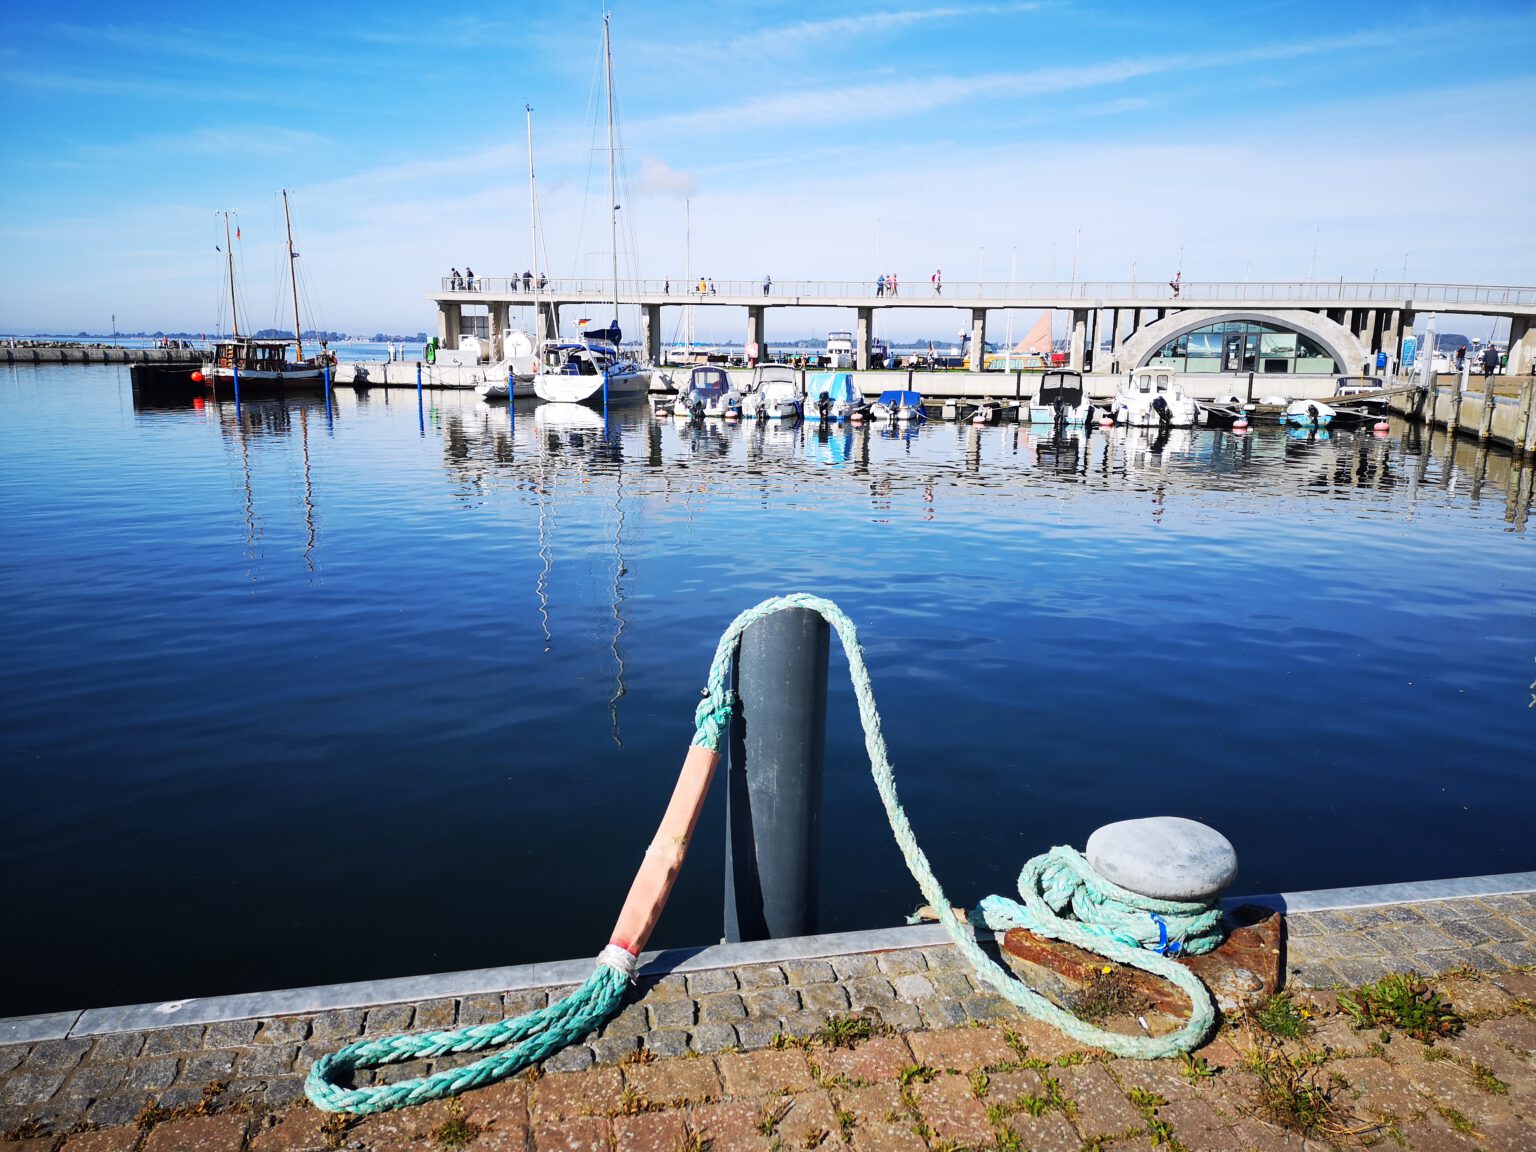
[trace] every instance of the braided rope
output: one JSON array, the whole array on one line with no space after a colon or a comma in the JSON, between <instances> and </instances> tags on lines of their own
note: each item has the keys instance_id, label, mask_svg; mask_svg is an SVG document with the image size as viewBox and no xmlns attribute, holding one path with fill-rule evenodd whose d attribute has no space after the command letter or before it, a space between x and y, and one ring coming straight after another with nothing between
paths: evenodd
<instances>
[{"instance_id":1,"label":"braided rope","mask_svg":"<svg viewBox=\"0 0 1536 1152\"><path fill-rule=\"evenodd\" d=\"M800 592L770 599L740 614L721 635L696 715L693 745L718 751L736 703L728 684L734 654L747 627L779 611L798 607L818 613L836 631L847 659L877 791L907 867L957 947L984 980L1024 1012L1052 1024L1077 1041L1126 1057L1163 1058L1196 1047L1215 1021L1209 991L1185 968L1134 943L1130 932L1115 927L1107 909L1136 904L1140 914L1177 918L1178 937L1187 951L1206 951L1216 943L1203 944L1211 910L1172 902L1147 901L1096 876L1078 854L1064 847L1031 859L1019 877L1023 906L996 896L982 902L990 926L1017 924L1170 980L1184 990L1193 1004L1190 1018L1179 1031L1162 1037L1136 1037L1107 1032L1087 1025L1019 981L984 954L970 927L956 916L919 845L898 798L868 671L853 622L832 601ZM606 948L588 980L561 1001L516 1018L456 1029L356 1041L315 1061L304 1086L311 1101L324 1111L369 1114L450 1096L510 1076L601 1027L619 1006L633 975L633 959L619 949ZM509 1045L505 1050L462 1067L387 1085L346 1088L335 1081L355 1070ZM1078 921L1056 915L1069 905Z\"/></svg>"}]
</instances>

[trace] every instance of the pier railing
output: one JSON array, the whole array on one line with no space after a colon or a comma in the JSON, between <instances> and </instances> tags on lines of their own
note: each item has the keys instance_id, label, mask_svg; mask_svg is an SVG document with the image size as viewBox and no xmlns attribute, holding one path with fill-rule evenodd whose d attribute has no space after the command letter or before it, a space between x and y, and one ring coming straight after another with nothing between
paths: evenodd
<instances>
[{"instance_id":1,"label":"pier railing","mask_svg":"<svg viewBox=\"0 0 1536 1152\"><path fill-rule=\"evenodd\" d=\"M1079 300L1088 307L1099 301L1145 301L1150 306L1240 302L1401 306L1409 300L1418 311L1440 305L1536 308L1536 287L1389 281L1185 281L1176 288L1162 281L1115 281L1042 282L945 279L939 286L926 278L881 287L871 280L775 280L767 286L760 280L726 280L685 282L662 278L620 280L617 293L624 301L759 303L763 301L858 300L906 301L931 307L953 299L957 306L981 301L1024 306L1067 306ZM466 281L443 277L441 292L504 297L602 300L612 295L612 282L598 278L555 279L525 287L521 277L479 277Z\"/></svg>"}]
</instances>

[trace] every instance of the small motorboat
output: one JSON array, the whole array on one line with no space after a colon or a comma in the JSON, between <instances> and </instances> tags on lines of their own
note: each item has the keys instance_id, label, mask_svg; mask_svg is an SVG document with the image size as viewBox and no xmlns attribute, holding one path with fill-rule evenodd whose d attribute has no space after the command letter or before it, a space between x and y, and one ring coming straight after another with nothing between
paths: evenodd
<instances>
[{"instance_id":1,"label":"small motorboat","mask_svg":"<svg viewBox=\"0 0 1536 1152\"><path fill-rule=\"evenodd\" d=\"M854 385L851 372L822 372L809 375L803 414L807 420L835 422L861 419L867 410L862 394Z\"/></svg>"},{"instance_id":2,"label":"small motorboat","mask_svg":"<svg viewBox=\"0 0 1536 1152\"><path fill-rule=\"evenodd\" d=\"M674 415L690 418L740 418L743 408L743 398L723 368L712 365L701 365L692 369L688 383L681 390L672 408Z\"/></svg>"},{"instance_id":3,"label":"small motorboat","mask_svg":"<svg viewBox=\"0 0 1536 1152\"><path fill-rule=\"evenodd\" d=\"M901 389L885 390L870 407L871 418L896 422L921 422L927 419L921 395L917 391Z\"/></svg>"},{"instance_id":4,"label":"small motorboat","mask_svg":"<svg viewBox=\"0 0 1536 1152\"><path fill-rule=\"evenodd\" d=\"M760 364L755 370L744 399L745 412L760 419L797 419L803 415L803 406L795 369L786 364Z\"/></svg>"},{"instance_id":5,"label":"small motorboat","mask_svg":"<svg viewBox=\"0 0 1536 1152\"><path fill-rule=\"evenodd\" d=\"M1324 428L1332 423L1336 414L1335 408L1318 400L1298 400L1291 403L1281 415L1281 423L1289 427L1306 428Z\"/></svg>"},{"instance_id":6,"label":"small motorboat","mask_svg":"<svg viewBox=\"0 0 1536 1152\"><path fill-rule=\"evenodd\" d=\"M1158 366L1146 366L1135 370L1115 394L1114 407L1117 422L1133 426L1192 427L1199 422L1200 412L1196 401L1184 392L1174 369Z\"/></svg>"},{"instance_id":7,"label":"small motorboat","mask_svg":"<svg viewBox=\"0 0 1536 1152\"><path fill-rule=\"evenodd\" d=\"M1093 421L1096 407L1087 399L1081 372L1054 370L1042 374L1037 398L1029 404L1029 424L1087 425Z\"/></svg>"}]
</instances>

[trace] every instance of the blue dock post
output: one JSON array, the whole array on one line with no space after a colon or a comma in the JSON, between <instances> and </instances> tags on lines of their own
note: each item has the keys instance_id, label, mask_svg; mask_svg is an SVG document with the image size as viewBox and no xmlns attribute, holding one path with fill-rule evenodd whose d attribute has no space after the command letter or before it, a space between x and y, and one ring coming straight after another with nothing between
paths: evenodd
<instances>
[{"instance_id":1,"label":"blue dock post","mask_svg":"<svg viewBox=\"0 0 1536 1152\"><path fill-rule=\"evenodd\" d=\"M330 365L328 360L324 366L324 395L328 430L333 429L333 418L331 398L331 374Z\"/></svg>"},{"instance_id":2,"label":"blue dock post","mask_svg":"<svg viewBox=\"0 0 1536 1152\"><path fill-rule=\"evenodd\" d=\"M802 608L778 612L747 627L733 669L739 703L730 731L727 779L727 833L725 903L725 939L730 942L811 934L817 930L819 897L820 817L825 741L830 628L819 614Z\"/></svg>"},{"instance_id":3,"label":"blue dock post","mask_svg":"<svg viewBox=\"0 0 1536 1152\"><path fill-rule=\"evenodd\" d=\"M418 416L419 430L424 433L424 420L422 378L422 366L420 360L416 364L416 387L418 399ZM388 379L386 370L386 384Z\"/></svg>"},{"instance_id":4,"label":"blue dock post","mask_svg":"<svg viewBox=\"0 0 1536 1152\"><path fill-rule=\"evenodd\" d=\"M235 362L232 363L233 388L237 417L239 417L241 404L240 399L240 391L238 361L236 356Z\"/></svg>"}]
</instances>

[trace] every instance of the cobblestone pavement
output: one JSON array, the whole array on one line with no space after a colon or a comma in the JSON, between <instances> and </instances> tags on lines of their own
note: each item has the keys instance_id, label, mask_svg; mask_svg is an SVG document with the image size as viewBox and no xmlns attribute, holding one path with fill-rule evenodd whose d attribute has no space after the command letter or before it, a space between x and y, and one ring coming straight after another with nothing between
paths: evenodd
<instances>
[{"instance_id":1,"label":"cobblestone pavement","mask_svg":"<svg viewBox=\"0 0 1536 1152\"><path fill-rule=\"evenodd\" d=\"M1287 959L1293 993L1311 1015L1312 1036L1275 1046L1250 1027L1227 1027L1201 1051L1205 1067L1114 1059L1082 1051L979 986L951 947L937 946L670 974L642 981L630 1003L602 1031L546 1060L541 1069L463 1097L341 1126L302 1100L302 1075L317 1056L357 1036L483 1022L526 1012L570 991L551 988L0 1046L0 1152L170 1152L299 1152L310 1149L798 1149L1117 1148L1256 1149L1345 1147L1370 1139L1420 1149L1536 1149L1536 893L1291 915ZM1461 1035L1429 1047L1398 1033L1356 1032L1335 1008L1334 985L1356 985L1408 967L1429 975L1469 1023ZM1307 1142L1268 1119L1264 1097L1306 1105L1310 1082L1334 1101L1326 1124ZM842 1046L827 1021L866 1021L869 1035ZM447 1065L442 1060L383 1070L380 1078L399 1079Z\"/></svg>"}]
</instances>

